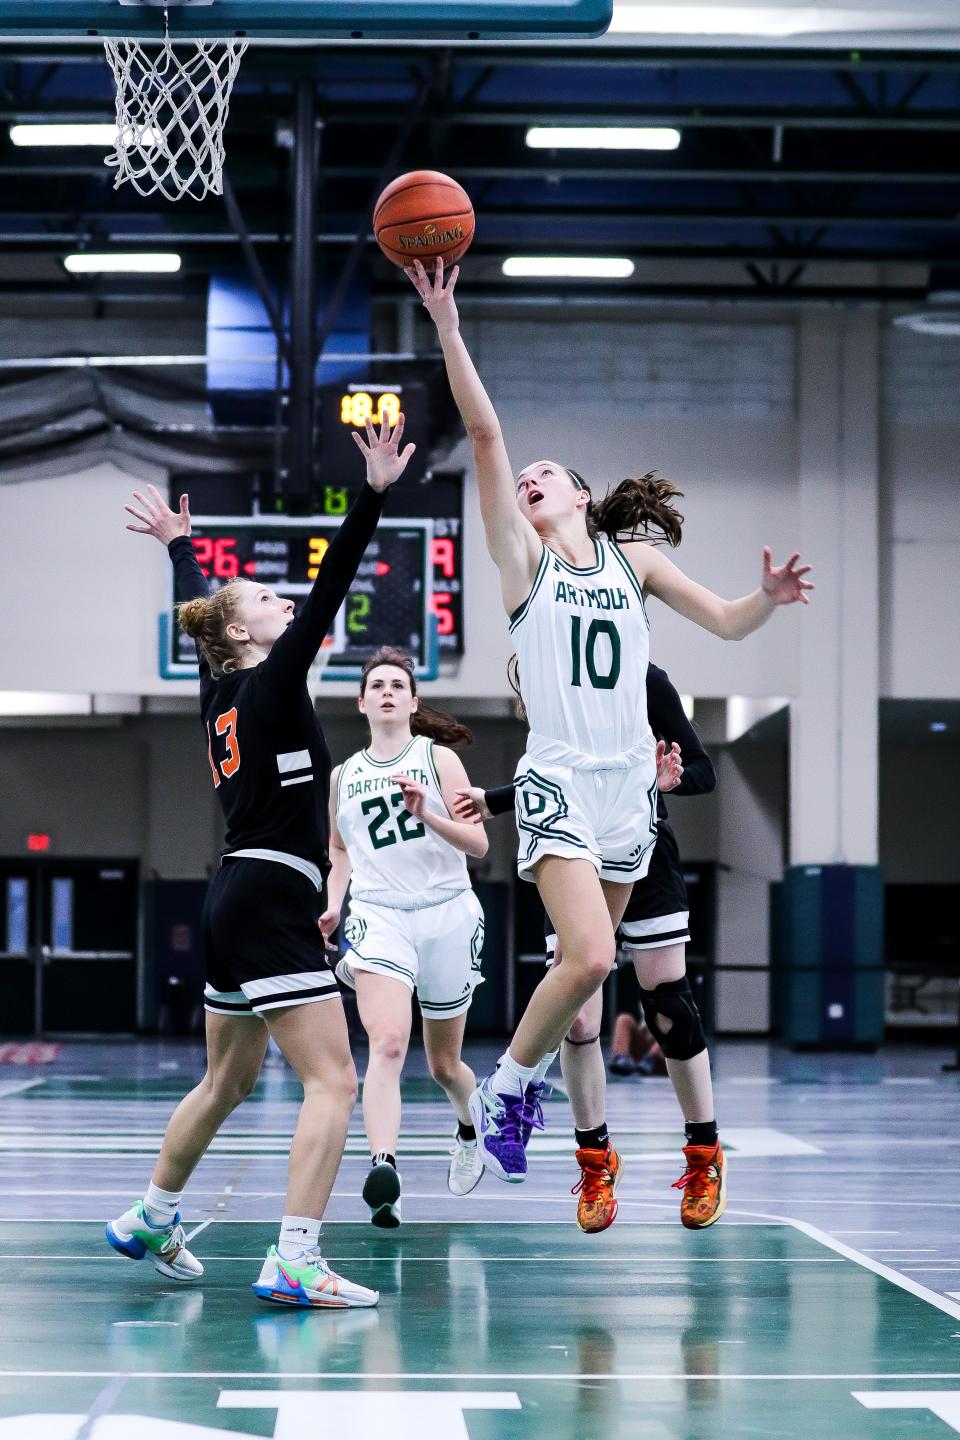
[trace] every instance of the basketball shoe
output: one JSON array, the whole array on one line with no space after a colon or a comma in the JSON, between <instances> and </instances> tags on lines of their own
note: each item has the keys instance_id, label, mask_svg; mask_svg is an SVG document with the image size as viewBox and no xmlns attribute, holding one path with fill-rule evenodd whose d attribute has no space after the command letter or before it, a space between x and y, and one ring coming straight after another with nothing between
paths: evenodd
<instances>
[{"instance_id":1,"label":"basketball shoe","mask_svg":"<svg viewBox=\"0 0 960 1440\"><path fill-rule=\"evenodd\" d=\"M119 1253L128 1258L139 1260L149 1253L155 1268L164 1276L179 1281L190 1281L198 1279L203 1275L203 1265L186 1249L184 1232L179 1210L170 1225L163 1227L153 1226L145 1215L143 1201L137 1201L128 1211L106 1225L105 1234L108 1243Z\"/></svg>"},{"instance_id":2,"label":"basketball shoe","mask_svg":"<svg viewBox=\"0 0 960 1440\"><path fill-rule=\"evenodd\" d=\"M457 1132L448 1173L448 1188L454 1195L463 1196L469 1194L477 1185L483 1176L484 1164L477 1141L464 1141Z\"/></svg>"},{"instance_id":3,"label":"basketball shoe","mask_svg":"<svg viewBox=\"0 0 960 1440\"><path fill-rule=\"evenodd\" d=\"M371 1223L378 1228L398 1228L401 1223L401 1182L399 1174L394 1165L384 1158L382 1152L374 1158L374 1162L365 1179L362 1189L362 1197L371 1210Z\"/></svg>"},{"instance_id":4,"label":"basketball shoe","mask_svg":"<svg viewBox=\"0 0 960 1440\"><path fill-rule=\"evenodd\" d=\"M576 1158L581 1170L581 1179L571 1190L571 1194L578 1194L577 1223L580 1229L587 1233L597 1233L609 1227L616 1218L618 1208L615 1192L623 1171L622 1159L609 1143L605 1149L581 1148L576 1151Z\"/></svg>"},{"instance_id":5,"label":"basketball shoe","mask_svg":"<svg viewBox=\"0 0 960 1440\"><path fill-rule=\"evenodd\" d=\"M684 1146L683 1151L687 1164L686 1171L672 1186L684 1192L681 1201L681 1222L687 1228L697 1229L709 1227L722 1215L727 1203L727 1164L719 1141L716 1146Z\"/></svg>"},{"instance_id":6,"label":"basketball shoe","mask_svg":"<svg viewBox=\"0 0 960 1440\"><path fill-rule=\"evenodd\" d=\"M516 1094L502 1095L491 1088L492 1076L482 1080L470 1097L469 1106L472 1122L477 1134L477 1144L484 1166L501 1179L510 1183L521 1183L525 1177L527 1169L526 1155L521 1137L525 1097Z\"/></svg>"},{"instance_id":7,"label":"basketball shoe","mask_svg":"<svg viewBox=\"0 0 960 1440\"><path fill-rule=\"evenodd\" d=\"M376 1306L380 1293L349 1281L333 1272L323 1259L318 1248L303 1252L292 1261L281 1258L275 1246L270 1246L259 1277L252 1287L257 1296L267 1301L304 1307L339 1309Z\"/></svg>"},{"instance_id":8,"label":"basketball shoe","mask_svg":"<svg viewBox=\"0 0 960 1440\"><path fill-rule=\"evenodd\" d=\"M545 1123L542 1105L542 1097L546 1087L545 1082L531 1082L526 1086L521 1114L520 1135L521 1144L526 1149L534 1129L545 1130Z\"/></svg>"}]
</instances>

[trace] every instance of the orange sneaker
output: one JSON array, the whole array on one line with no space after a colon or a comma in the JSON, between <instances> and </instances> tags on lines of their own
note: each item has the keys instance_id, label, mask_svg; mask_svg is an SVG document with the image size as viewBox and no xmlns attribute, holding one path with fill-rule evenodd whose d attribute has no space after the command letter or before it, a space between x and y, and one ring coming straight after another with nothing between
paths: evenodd
<instances>
[{"instance_id":1,"label":"orange sneaker","mask_svg":"<svg viewBox=\"0 0 960 1440\"><path fill-rule=\"evenodd\" d=\"M581 1148L576 1151L576 1158L582 1172L580 1180L571 1190L571 1194L578 1194L577 1221L579 1228L586 1233L597 1233L609 1227L616 1217L618 1208L614 1193L621 1177L623 1168L621 1156L609 1145L604 1149Z\"/></svg>"},{"instance_id":2,"label":"orange sneaker","mask_svg":"<svg viewBox=\"0 0 960 1440\"><path fill-rule=\"evenodd\" d=\"M683 1151L687 1164L686 1172L671 1187L685 1191L681 1203L681 1221L685 1227L695 1229L706 1228L720 1218L727 1204L726 1161L719 1141L716 1146L684 1146Z\"/></svg>"}]
</instances>

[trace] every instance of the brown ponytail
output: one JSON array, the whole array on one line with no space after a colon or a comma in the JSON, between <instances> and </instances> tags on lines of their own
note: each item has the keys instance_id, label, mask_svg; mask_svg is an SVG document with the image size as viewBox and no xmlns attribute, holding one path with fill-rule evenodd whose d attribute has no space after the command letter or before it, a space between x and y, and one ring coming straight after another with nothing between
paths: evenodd
<instances>
[{"instance_id":1,"label":"brown ponytail","mask_svg":"<svg viewBox=\"0 0 960 1440\"><path fill-rule=\"evenodd\" d=\"M410 718L411 732L415 735L422 735L444 746L455 748L472 743L474 737L471 730L448 714L424 705L422 701ZM403 652L388 646L383 646L365 661L362 667L360 694L364 695L368 677L373 670L384 665L396 667L408 675L412 694L415 698L418 694L413 660Z\"/></svg>"},{"instance_id":2,"label":"brown ponytail","mask_svg":"<svg viewBox=\"0 0 960 1440\"><path fill-rule=\"evenodd\" d=\"M507 663L507 675L508 683L516 698L515 706L517 717L524 723L528 723L528 716L521 692L519 664L517 654L512 654Z\"/></svg>"},{"instance_id":3,"label":"brown ponytail","mask_svg":"<svg viewBox=\"0 0 960 1440\"><path fill-rule=\"evenodd\" d=\"M181 631L197 641L214 677L230 673L240 668L241 650L226 634L227 626L237 619L239 603L239 582L232 581L223 585L207 597L198 597L180 604L177 608L178 621Z\"/></svg>"},{"instance_id":4,"label":"brown ponytail","mask_svg":"<svg viewBox=\"0 0 960 1440\"><path fill-rule=\"evenodd\" d=\"M600 501L590 501L587 508L587 528L592 537L599 531L614 540L661 539L674 548L680 544L684 517L671 502L684 493L652 470L640 478L629 478L622 481ZM574 471L569 471L576 485L589 489ZM660 534L651 536L651 529Z\"/></svg>"}]
</instances>

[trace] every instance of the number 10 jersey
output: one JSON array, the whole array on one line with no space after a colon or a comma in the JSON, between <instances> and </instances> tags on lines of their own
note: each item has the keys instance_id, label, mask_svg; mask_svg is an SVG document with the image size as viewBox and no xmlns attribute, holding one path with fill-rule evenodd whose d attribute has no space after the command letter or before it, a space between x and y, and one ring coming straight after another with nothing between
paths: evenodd
<instances>
[{"instance_id":1,"label":"number 10 jersey","mask_svg":"<svg viewBox=\"0 0 960 1440\"><path fill-rule=\"evenodd\" d=\"M520 684L531 732L528 754L547 744L555 763L603 769L614 759L633 765L653 755L655 747L647 716L646 677L649 655L649 633L640 584L625 556L615 543L599 536L595 540L595 565L578 569L544 546L530 593L509 619L517 654ZM608 763L594 767L590 759Z\"/></svg>"},{"instance_id":2,"label":"number 10 jersey","mask_svg":"<svg viewBox=\"0 0 960 1440\"><path fill-rule=\"evenodd\" d=\"M396 909L415 910L439 904L470 888L465 856L407 810L399 786L391 779L396 773L408 775L425 786L427 810L448 818L434 758L434 741L416 735L399 755L389 761L376 761L363 749L341 764L337 783L336 800L337 824L352 864L351 899Z\"/></svg>"}]
</instances>

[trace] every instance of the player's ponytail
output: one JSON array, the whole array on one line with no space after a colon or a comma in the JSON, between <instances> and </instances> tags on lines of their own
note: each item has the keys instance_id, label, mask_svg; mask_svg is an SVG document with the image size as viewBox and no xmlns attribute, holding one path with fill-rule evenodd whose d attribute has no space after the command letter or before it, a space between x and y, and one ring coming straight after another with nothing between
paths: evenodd
<instances>
[{"instance_id":1,"label":"player's ponytail","mask_svg":"<svg viewBox=\"0 0 960 1440\"><path fill-rule=\"evenodd\" d=\"M520 676L518 656L514 653L507 662L507 675L508 683L515 696L515 709L517 718L524 723L528 723L528 717L520 686Z\"/></svg>"},{"instance_id":2,"label":"player's ponytail","mask_svg":"<svg viewBox=\"0 0 960 1440\"><path fill-rule=\"evenodd\" d=\"M228 582L207 597L194 598L179 605L177 611L179 626L182 632L195 640L215 677L233 672L241 666L241 654L239 648L227 635L227 626L236 619L239 597L238 582Z\"/></svg>"},{"instance_id":3,"label":"player's ponytail","mask_svg":"<svg viewBox=\"0 0 960 1440\"><path fill-rule=\"evenodd\" d=\"M641 477L624 479L600 501L589 501L587 508L587 526L590 534L602 533L615 540L661 539L674 548L680 544L684 517L671 502L683 494L678 488L652 470ZM589 489L575 472L569 471L575 483Z\"/></svg>"},{"instance_id":4,"label":"player's ponytail","mask_svg":"<svg viewBox=\"0 0 960 1440\"><path fill-rule=\"evenodd\" d=\"M474 737L470 729L448 714L424 705L422 701L410 718L411 733L417 736L421 735L449 748L456 748L472 743ZM383 646L365 661L362 668L360 695L364 695L369 674L379 666L390 665L403 671L408 675L412 696L417 697L417 686L413 660L403 652L388 646Z\"/></svg>"}]
</instances>

